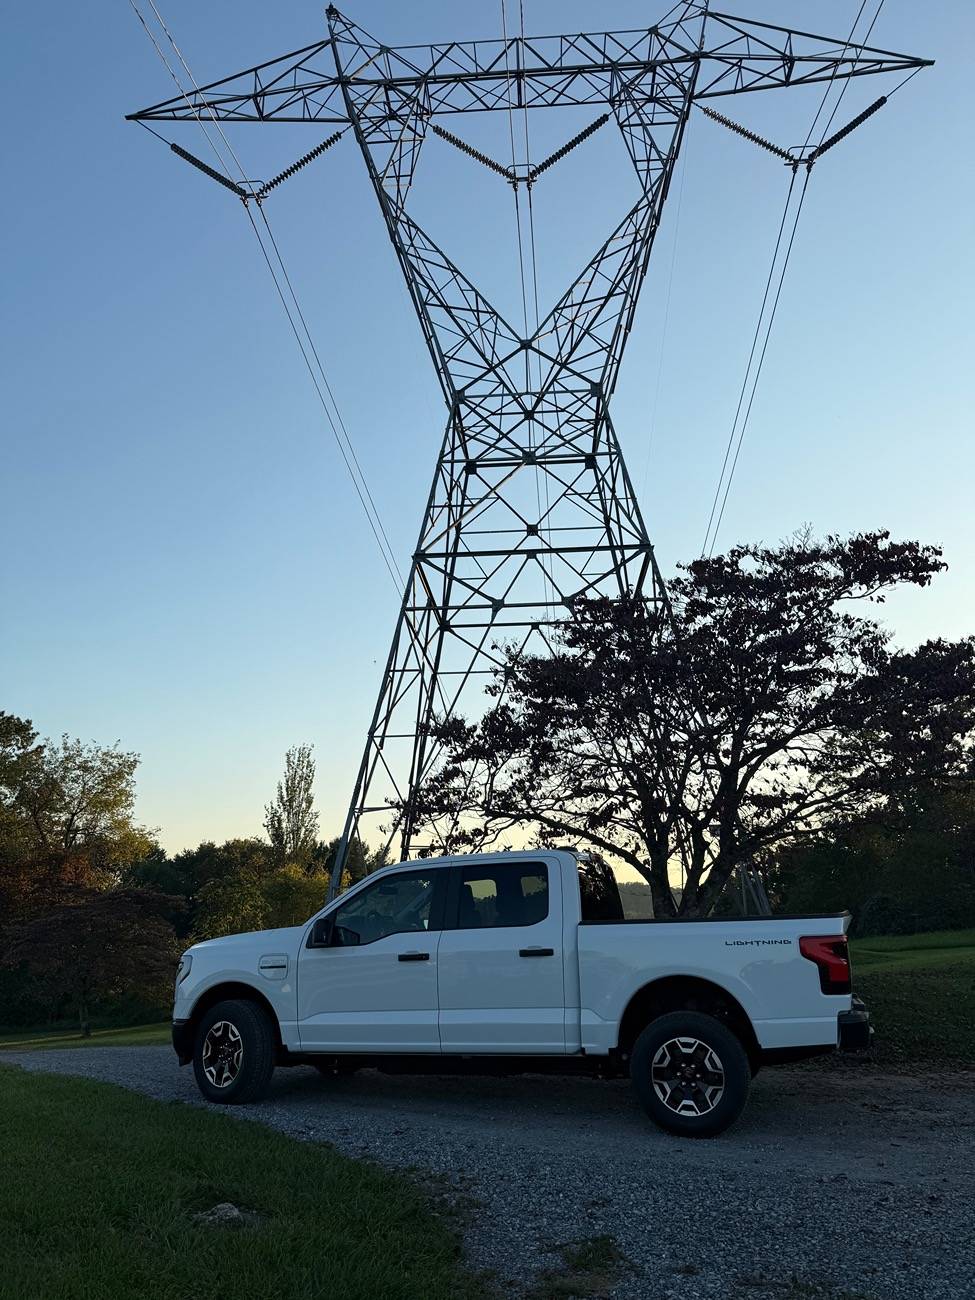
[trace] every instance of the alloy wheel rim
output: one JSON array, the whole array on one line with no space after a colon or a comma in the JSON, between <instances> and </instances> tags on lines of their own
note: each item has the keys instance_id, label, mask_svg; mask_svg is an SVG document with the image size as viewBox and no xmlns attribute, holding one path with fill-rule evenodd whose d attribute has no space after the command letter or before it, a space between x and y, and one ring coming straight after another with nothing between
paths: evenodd
<instances>
[{"instance_id":1,"label":"alloy wheel rim","mask_svg":"<svg viewBox=\"0 0 975 1300\"><path fill-rule=\"evenodd\" d=\"M202 1061L203 1072L208 1081L217 1088L226 1088L234 1082L240 1071L243 1047L240 1033L230 1021L220 1020L209 1029L203 1044Z\"/></svg>"},{"instance_id":2,"label":"alloy wheel rim","mask_svg":"<svg viewBox=\"0 0 975 1300\"><path fill-rule=\"evenodd\" d=\"M656 1051L651 1066L651 1080L655 1093L666 1108L676 1114L691 1117L701 1117L714 1111L725 1091L725 1075L722 1062L712 1047L694 1037L680 1037L668 1040Z\"/></svg>"}]
</instances>

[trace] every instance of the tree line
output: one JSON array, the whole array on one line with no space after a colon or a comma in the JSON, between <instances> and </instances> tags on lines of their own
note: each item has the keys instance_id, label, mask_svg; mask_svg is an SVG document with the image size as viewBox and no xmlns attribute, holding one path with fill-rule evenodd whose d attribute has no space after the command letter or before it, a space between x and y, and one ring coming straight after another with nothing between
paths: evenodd
<instances>
[{"instance_id":1,"label":"tree line","mask_svg":"<svg viewBox=\"0 0 975 1300\"><path fill-rule=\"evenodd\" d=\"M975 924L975 638L929 640L910 651L896 647L876 610L897 587L926 588L945 567L939 548L891 540L886 531L818 539L805 532L776 546L744 545L682 566L669 585L667 608L628 601L580 600L544 657L507 652L491 687L494 701L480 720L451 719L434 724L443 759L419 794L418 815L453 850L568 843L591 850L645 880L656 916L704 916L734 910L739 870L757 873L776 908L793 912L852 908L860 932L898 932ZM177 952L197 938L300 923L322 906L339 841L321 839L313 794L315 763L310 745L289 750L282 779L264 810L264 835L210 843L169 855L134 817L137 754L68 738L41 740L28 720L0 711L0 1025L20 1025L75 1013L83 1027L100 1014L136 1018L166 1010ZM342 884L355 882L382 861L357 840L350 847Z\"/></svg>"},{"instance_id":2,"label":"tree line","mask_svg":"<svg viewBox=\"0 0 975 1300\"><path fill-rule=\"evenodd\" d=\"M178 952L194 940L242 931L299 924L323 904L339 841L320 840L313 795L315 764L310 745L297 746L286 754L284 777L264 811L265 837L234 838L169 855L134 817L137 754L73 739L41 740L29 720L0 711L0 1026L19 1026L76 1015L84 1033L94 1018L140 1020L166 1012ZM354 840L348 854L342 882L345 888L379 865L379 857Z\"/></svg>"}]
</instances>

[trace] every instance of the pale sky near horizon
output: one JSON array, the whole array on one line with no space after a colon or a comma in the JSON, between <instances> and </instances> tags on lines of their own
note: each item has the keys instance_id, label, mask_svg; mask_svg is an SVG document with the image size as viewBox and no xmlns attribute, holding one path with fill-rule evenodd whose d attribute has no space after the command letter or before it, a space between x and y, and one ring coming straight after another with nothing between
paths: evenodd
<instances>
[{"instance_id":1,"label":"pale sky near horizon","mask_svg":"<svg viewBox=\"0 0 975 1300\"><path fill-rule=\"evenodd\" d=\"M122 116L176 91L127 3L108 6L8 10L5 284L0 707L31 718L41 733L120 743L141 754L138 814L169 850L257 832L290 744L314 743L323 834L339 833L399 603L330 436L240 204ZM932 6L887 0L869 44L937 60L815 167L772 340L719 541L779 539L807 522L818 532L879 528L942 545L951 569L926 591L897 594L882 611L899 644L970 634L975 623L971 101L975 8L959 0ZM612 411L665 576L700 549L789 178L778 161L695 113L655 248ZM350 137L277 191L267 209L401 567L414 543L445 416L437 384L363 166ZM416 182L416 215L503 311L520 311L511 188L440 141L425 147ZM543 313L632 202L633 181L619 136L604 128L535 187ZM156 1L201 84L323 37L323 5ZM344 0L347 14L388 44L500 35L500 4ZM630 0L524 0L527 33L640 27L667 8ZM814 87L726 98L720 110L784 145L802 140L822 93ZM860 5L852 0L728 0L733 12L843 39ZM239 125L231 139L254 176L270 176L320 141L321 127ZM587 124L591 113L535 114L537 157ZM865 77L849 87L836 126L897 82ZM199 128L189 123L163 133L204 157Z\"/></svg>"}]
</instances>

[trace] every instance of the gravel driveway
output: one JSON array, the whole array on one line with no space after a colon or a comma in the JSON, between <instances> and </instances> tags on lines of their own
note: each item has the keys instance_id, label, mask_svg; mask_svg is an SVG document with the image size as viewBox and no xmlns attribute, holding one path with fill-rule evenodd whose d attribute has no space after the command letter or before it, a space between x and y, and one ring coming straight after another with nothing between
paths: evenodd
<instances>
[{"instance_id":1,"label":"gravel driveway","mask_svg":"<svg viewBox=\"0 0 975 1300\"><path fill-rule=\"evenodd\" d=\"M695 1143L665 1135L649 1125L624 1082L528 1077L509 1079L389 1076L367 1071L348 1079L323 1080L309 1068L278 1070L267 1102L231 1112L307 1141L327 1141L346 1153L435 1173L471 1200L466 1242L472 1267L495 1270L502 1290L519 1296L547 1270L560 1273L559 1245L609 1234L624 1258L609 1292L615 1300L779 1300L783 1297L829 1297L833 1300L957 1300L975 1296L975 1074L910 1077L877 1075L862 1068L765 1070L754 1084L749 1105L739 1125L718 1139ZM0 1063L115 1082L157 1098L201 1104L189 1069L179 1070L170 1049L130 1047L0 1054Z\"/></svg>"}]
</instances>

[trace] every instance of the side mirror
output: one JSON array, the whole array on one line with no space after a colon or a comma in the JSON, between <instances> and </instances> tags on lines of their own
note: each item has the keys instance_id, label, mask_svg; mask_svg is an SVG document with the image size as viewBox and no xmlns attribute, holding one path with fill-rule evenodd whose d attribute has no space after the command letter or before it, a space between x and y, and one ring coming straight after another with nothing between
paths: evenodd
<instances>
[{"instance_id":1,"label":"side mirror","mask_svg":"<svg viewBox=\"0 0 975 1300\"><path fill-rule=\"evenodd\" d=\"M334 921L331 916L317 918L313 925L308 942L308 947L322 948L329 947L331 943Z\"/></svg>"}]
</instances>

